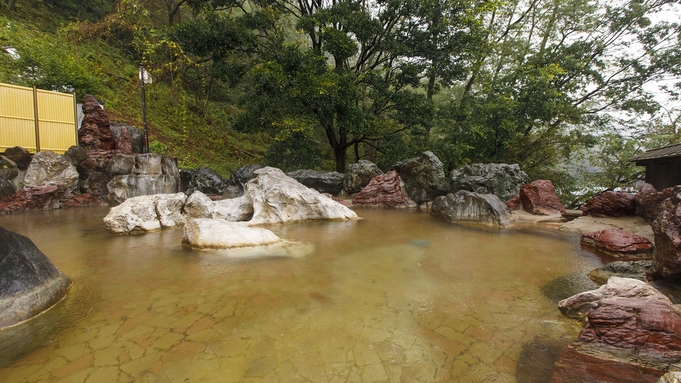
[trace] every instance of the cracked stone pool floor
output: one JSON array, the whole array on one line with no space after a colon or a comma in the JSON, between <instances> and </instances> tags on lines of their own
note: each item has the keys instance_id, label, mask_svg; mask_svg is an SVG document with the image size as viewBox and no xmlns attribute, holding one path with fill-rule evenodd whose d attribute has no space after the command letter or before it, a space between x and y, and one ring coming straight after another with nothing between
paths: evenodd
<instances>
[{"instance_id":1,"label":"cracked stone pool floor","mask_svg":"<svg viewBox=\"0 0 681 383\"><path fill-rule=\"evenodd\" d=\"M254 260L233 260L207 252L193 252L180 246L181 229L152 233L141 236L111 236L100 224L106 209L77 209L62 211L0 217L0 225L30 237L74 283L65 301L32 321L0 332L0 382L516 382L516 366L523 345L539 336L554 339L569 339L576 335L580 327L562 316L553 302L542 294L541 287L551 280L598 266L600 262L581 252L577 243L547 229L534 228L494 231L467 228L432 220L427 214L403 211L358 210L364 221L309 223L272 228L281 237L315 244L315 253L303 259L266 258Z\"/></svg>"}]
</instances>

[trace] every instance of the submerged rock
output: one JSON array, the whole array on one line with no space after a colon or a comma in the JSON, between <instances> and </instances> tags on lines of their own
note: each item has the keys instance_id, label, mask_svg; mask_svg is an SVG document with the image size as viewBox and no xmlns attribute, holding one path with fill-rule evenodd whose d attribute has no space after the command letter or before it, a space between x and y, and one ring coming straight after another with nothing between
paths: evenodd
<instances>
[{"instance_id":1,"label":"submerged rock","mask_svg":"<svg viewBox=\"0 0 681 383\"><path fill-rule=\"evenodd\" d=\"M184 228L183 242L195 249L225 249L239 247L264 246L280 242L283 240L269 230L261 228L253 228L244 223L231 222L223 220L198 218L200 219L190 219L187 223Z\"/></svg>"},{"instance_id":2,"label":"submerged rock","mask_svg":"<svg viewBox=\"0 0 681 383\"><path fill-rule=\"evenodd\" d=\"M437 197L446 194L447 187L443 164L432 152L426 151L419 157L408 159L398 163L393 166L398 172L405 185L405 189L409 198L418 204L432 201Z\"/></svg>"},{"instance_id":3,"label":"submerged rock","mask_svg":"<svg viewBox=\"0 0 681 383\"><path fill-rule=\"evenodd\" d=\"M336 219L341 220L358 219L356 213L347 207L316 191L306 187L283 173L279 168L265 167L254 171L255 178L247 182L244 189L247 197L251 200L253 207L253 218L249 221L249 225L275 224L311 220L319 220Z\"/></svg>"},{"instance_id":4,"label":"submerged rock","mask_svg":"<svg viewBox=\"0 0 681 383\"><path fill-rule=\"evenodd\" d=\"M71 282L69 278L56 268L52 262L41 252L29 238L0 227L0 313L0 328L8 327L29 319L48 309L61 300L66 294Z\"/></svg>"},{"instance_id":5,"label":"submerged rock","mask_svg":"<svg viewBox=\"0 0 681 383\"><path fill-rule=\"evenodd\" d=\"M286 174L302 184L321 193L327 193L333 195L337 195L343 189L343 182L345 178L345 174L341 173L306 169L304 170L298 170L286 173Z\"/></svg>"},{"instance_id":6,"label":"submerged rock","mask_svg":"<svg viewBox=\"0 0 681 383\"><path fill-rule=\"evenodd\" d=\"M481 194L461 190L456 193L438 197L433 203L430 211L430 215L436 217L445 219L452 222L471 223L497 227L507 227L513 225L514 220L506 204L493 194Z\"/></svg>"},{"instance_id":7,"label":"submerged rock","mask_svg":"<svg viewBox=\"0 0 681 383\"><path fill-rule=\"evenodd\" d=\"M634 194L623 192L606 191L591 198L584 204L580 208L584 215L588 215L600 217L618 217L634 215L635 202L634 201Z\"/></svg>"},{"instance_id":8,"label":"submerged rock","mask_svg":"<svg viewBox=\"0 0 681 383\"><path fill-rule=\"evenodd\" d=\"M604 266L593 270L588 274L589 278L600 285L606 284L610 277L630 278L640 280L645 282L647 280L646 275L652 264L652 260L637 260L635 261L619 261L611 262Z\"/></svg>"},{"instance_id":9,"label":"submerged rock","mask_svg":"<svg viewBox=\"0 0 681 383\"><path fill-rule=\"evenodd\" d=\"M566 212L565 208L560 201L556 193L552 182L548 180L537 180L526 185L522 186L519 195L524 210L532 214L541 215L562 215Z\"/></svg>"},{"instance_id":10,"label":"submerged rock","mask_svg":"<svg viewBox=\"0 0 681 383\"><path fill-rule=\"evenodd\" d=\"M371 162L366 160L359 160L358 162L350 164L345 174L345 177L343 181L343 190L347 193L351 195L359 192L367 186L373 178L384 173L378 168L378 166Z\"/></svg>"},{"instance_id":11,"label":"submerged rock","mask_svg":"<svg viewBox=\"0 0 681 383\"><path fill-rule=\"evenodd\" d=\"M483 194L493 194L505 201L518 194L521 186L527 183L529 179L526 173L521 170L518 164L498 164L496 163L484 164L469 164L460 169L453 170L450 175L450 180L448 192L453 193L462 190Z\"/></svg>"},{"instance_id":12,"label":"submerged rock","mask_svg":"<svg viewBox=\"0 0 681 383\"><path fill-rule=\"evenodd\" d=\"M591 246L604 253L617 257L640 258L645 259L651 257L655 247L651 241L643 237L622 229L607 229L583 234L581 238L581 243L588 246Z\"/></svg>"},{"instance_id":13,"label":"submerged rock","mask_svg":"<svg viewBox=\"0 0 681 383\"><path fill-rule=\"evenodd\" d=\"M611 277L607 284L596 290L579 294L560 302L559 307L562 313L568 317L585 321L585 325L578 338L564 351L556 365L556 371L551 382L654 382L667 371L678 369L681 364L681 313L666 296L644 282L634 279Z\"/></svg>"},{"instance_id":14,"label":"submerged rock","mask_svg":"<svg viewBox=\"0 0 681 383\"><path fill-rule=\"evenodd\" d=\"M382 207L398 207L405 206L409 203L402 192L400 176L393 170L385 174L379 175L375 177L359 192L354 195L352 199L353 205L359 206Z\"/></svg>"}]
</instances>

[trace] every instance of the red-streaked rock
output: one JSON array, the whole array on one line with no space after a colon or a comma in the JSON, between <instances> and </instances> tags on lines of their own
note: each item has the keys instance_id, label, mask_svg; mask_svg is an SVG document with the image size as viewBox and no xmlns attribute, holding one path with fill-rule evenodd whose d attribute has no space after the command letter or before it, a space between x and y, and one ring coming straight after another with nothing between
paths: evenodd
<instances>
[{"instance_id":1,"label":"red-streaked rock","mask_svg":"<svg viewBox=\"0 0 681 383\"><path fill-rule=\"evenodd\" d=\"M581 293L559 302L559 309L568 317L585 321L585 325L578 337L563 353L557 363L552 383L573 382L654 382L667 371L676 367L681 361L681 311L665 296L647 283L635 279L611 277L607 284L598 289Z\"/></svg>"},{"instance_id":2,"label":"red-streaked rock","mask_svg":"<svg viewBox=\"0 0 681 383\"><path fill-rule=\"evenodd\" d=\"M407 201L401 189L401 181L399 175L394 169L386 173L372 178L368 185L359 192L354 195L352 201L353 205L360 206L381 206L394 207L408 204Z\"/></svg>"},{"instance_id":3,"label":"red-streaked rock","mask_svg":"<svg viewBox=\"0 0 681 383\"><path fill-rule=\"evenodd\" d=\"M537 180L521 187L519 196L524 210L532 214L539 215L562 215L566 212L565 208L560 201L556 193L552 182L548 180Z\"/></svg>"},{"instance_id":4,"label":"red-streaked rock","mask_svg":"<svg viewBox=\"0 0 681 383\"><path fill-rule=\"evenodd\" d=\"M521 202L520 197L519 195L515 195L505 202L505 203L509 209L509 210L514 211L519 210L522 206Z\"/></svg>"},{"instance_id":5,"label":"red-streaked rock","mask_svg":"<svg viewBox=\"0 0 681 383\"><path fill-rule=\"evenodd\" d=\"M120 135L114 136L115 144L115 149L120 153L128 154L132 154L133 150L130 136L128 132L127 127L123 126L120 129Z\"/></svg>"},{"instance_id":6,"label":"red-streaked rock","mask_svg":"<svg viewBox=\"0 0 681 383\"><path fill-rule=\"evenodd\" d=\"M97 149L110 151L116 149L116 145L114 137L110 127L109 119L107 114L101 107L95 97L90 95L86 95L83 100L83 108L84 118L78 133L79 144L89 150Z\"/></svg>"},{"instance_id":7,"label":"red-streaked rock","mask_svg":"<svg viewBox=\"0 0 681 383\"><path fill-rule=\"evenodd\" d=\"M10 213L19 211L34 210L48 210L60 208L62 199L67 189L65 185L61 184L49 184L49 185L33 187L25 187L21 189L16 193L10 196L0 199L0 213Z\"/></svg>"},{"instance_id":8,"label":"red-streaked rock","mask_svg":"<svg viewBox=\"0 0 681 383\"><path fill-rule=\"evenodd\" d=\"M655 247L649 240L643 237L622 229L607 229L583 234L581 238L581 243L585 245L595 247L596 249L613 256L619 257L628 256L626 257L647 258L651 257Z\"/></svg>"},{"instance_id":9,"label":"red-streaked rock","mask_svg":"<svg viewBox=\"0 0 681 383\"><path fill-rule=\"evenodd\" d=\"M675 186L671 193L671 197L663 201L660 207L660 211L651 225L655 236L655 243L657 248L653 258L653 263L650 276L654 279L660 277L676 280L681 279L681 186Z\"/></svg>"},{"instance_id":10,"label":"red-streaked rock","mask_svg":"<svg viewBox=\"0 0 681 383\"><path fill-rule=\"evenodd\" d=\"M106 202L103 201L88 193L82 193L62 202L62 207L75 207L97 205L106 205Z\"/></svg>"},{"instance_id":11,"label":"red-streaked rock","mask_svg":"<svg viewBox=\"0 0 681 383\"><path fill-rule=\"evenodd\" d=\"M580 210L582 210L585 215L600 217L617 217L634 215L634 209L635 205L634 198L634 194L626 192L607 191L594 196L581 206Z\"/></svg>"},{"instance_id":12,"label":"red-streaked rock","mask_svg":"<svg viewBox=\"0 0 681 383\"><path fill-rule=\"evenodd\" d=\"M634 197L635 207L635 214L644 218L649 221L653 221L659 212L663 201L671 196L673 188L667 188L659 192L655 189L653 185L646 183L641 188Z\"/></svg>"}]
</instances>

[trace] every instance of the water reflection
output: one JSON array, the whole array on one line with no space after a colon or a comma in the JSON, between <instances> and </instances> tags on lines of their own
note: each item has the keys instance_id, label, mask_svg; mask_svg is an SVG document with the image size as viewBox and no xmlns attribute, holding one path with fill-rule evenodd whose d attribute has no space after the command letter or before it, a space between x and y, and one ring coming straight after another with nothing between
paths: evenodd
<instances>
[{"instance_id":1,"label":"water reflection","mask_svg":"<svg viewBox=\"0 0 681 383\"><path fill-rule=\"evenodd\" d=\"M473 381L515 382L521 356L532 350L526 346L539 337L545 342L573 338L580 327L560 315L553 301L541 291L547 284L567 275L585 273L602 263L580 249L577 238L567 237L553 230L532 227L492 230L464 227L433 220L425 212L358 209L364 220L352 222L312 222L271 228L281 238L313 244L314 252L302 258L233 259L187 249L181 245L182 229L157 232L139 236L114 236L105 231L101 220L107 211L101 207L1 216L0 225L30 237L75 284L60 305L26 324L0 333L0 381L25 381L195 381L390 381L394 382Z\"/></svg>"}]
</instances>

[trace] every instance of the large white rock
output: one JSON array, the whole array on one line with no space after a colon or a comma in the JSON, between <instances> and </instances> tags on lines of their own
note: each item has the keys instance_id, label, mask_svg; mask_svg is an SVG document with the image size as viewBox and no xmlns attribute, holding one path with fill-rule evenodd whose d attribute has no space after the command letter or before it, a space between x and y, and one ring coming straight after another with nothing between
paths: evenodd
<instances>
[{"instance_id":1,"label":"large white rock","mask_svg":"<svg viewBox=\"0 0 681 383\"><path fill-rule=\"evenodd\" d=\"M264 246L280 242L283 240L269 230L261 228L250 228L246 223L230 222L225 220L213 219L200 218L188 220L184 227L183 242L195 249L225 249L241 247Z\"/></svg>"},{"instance_id":2,"label":"large white rock","mask_svg":"<svg viewBox=\"0 0 681 383\"><path fill-rule=\"evenodd\" d=\"M70 195L75 193L78 186L79 175L75 167L62 155L49 151L45 151L36 153L28 167L24 182L24 186L43 186L49 184L64 184L66 187L65 195Z\"/></svg>"},{"instance_id":3,"label":"large white rock","mask_svg":"<svg viewBox=\"0 0 681 383\"><path fill-rule=\"evenodd\" d=\"M320 193L301 184L292 178L285 175L279 168L265 167L254 171L256 177L247 182L244 188L244 195L250 198L253 206L253 217L247 224L252 225L258 225L284 223L311 220L339 220L358 219L356 213L347 207Z\"/></svg>"},{"instance_id":4,"label":"large white rock","mask_svg":"<svg viewBox=\"0 0 681 383\"><path fill-rule=\"evenodd\" d=\"M140 196L127 199L122 204L112 208L109 213L104 219L105 227L111 232L117 234L128 234L132 232L160 230L163 227L172 227L184 224L185 219L181 212L187 197L182 193L164 194L158 195Z\"/></svg>"},{"instance_id":5,"label":"large white rock","mask_svg":"<svg viewBox=\"0 0 681 383\"><path fill-rule=\"evenodd\" d=\"M212 201L208 196L197 190L188 198L184 207L184 214L187 219L196 218L205 218L222 219L233 222L249 220L253 214L253 208L249 196L243 196L238 198L215 201Z\"/></svg>"}]
</instances>

